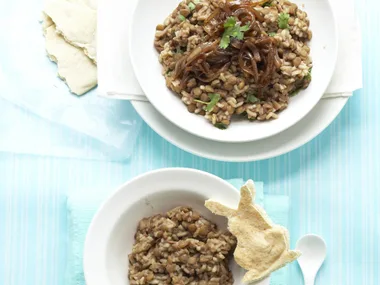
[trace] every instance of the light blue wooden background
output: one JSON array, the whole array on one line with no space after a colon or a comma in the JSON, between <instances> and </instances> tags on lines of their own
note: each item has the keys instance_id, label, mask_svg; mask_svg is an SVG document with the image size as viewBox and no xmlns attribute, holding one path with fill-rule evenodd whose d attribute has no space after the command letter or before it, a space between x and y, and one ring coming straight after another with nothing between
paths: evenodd
<instances>
[{"instance_id":1,"label":"light blue wooden background","mask_svg":"<svg viewBox=\"0 0 380 285\"><path fill-rule=\"evenodd\" d=\"M380 123L379 108L380 104L379 53L379 13L380 3L376 0L357 0L357 11L360 18L363 34L364 88L355 94L332 125L313 141L299 149L277 158L254 163L222 163L199 158L184 152L166 142L144 124L133 157L126 163L96 162L0 153L0 285L47 285L64 284L65 242L66 219L64 210L65 194L69 191L94 190L105 188L112 190L121 183L141 173L157 168L174 166L191 167L208 171L224 178L243 177L265 182L265 192L288 194L291 200L291 233L293 246L298 237L309 232L320 234L326 239L328 246L328 258L318 278L318 284L336 285L341 284L380 284L380 245L380 133ZM292 264L292 284L303 284L297 266Z\"/></svg>"}]
</instances>

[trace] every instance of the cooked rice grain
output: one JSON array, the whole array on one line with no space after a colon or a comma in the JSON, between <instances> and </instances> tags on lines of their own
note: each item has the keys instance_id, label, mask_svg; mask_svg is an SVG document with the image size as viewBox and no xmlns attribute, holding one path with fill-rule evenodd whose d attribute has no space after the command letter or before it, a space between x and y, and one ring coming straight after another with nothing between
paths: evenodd
<instances>
[{"instance_id":1,"label":"cooked rice grain","mask_svg":"<svg viewBox=\"0 0 380 285\"><path fill-rule=\"evenodd\" d=\"M224 232L219 231L216 225L205 219L198 213L187 207L178 207L164 214L142 219L139 223L132 252L129 256L129 281L131 285L144 284L155 284L164 285L168 284L179 285L233 285L233 278L228 266L229 257L236 245L236 239L228 231Z\"/></svg>"},{"instance_id":2,"label":"cooked rice grain","mask_svg":"<svg viewBox=\"0 0 380 285\"><path fill-rule=\"evenodd\" d=\"M219 75L220 76L208 84L192 77L182 89L179 79L174 79L174 71L177 61L194 50L197 46L210 40L209 36L203 28L204 21L219 7L224 4L226 0L200 0L196 5L194 10L190 10L192 0L183 0L173 13L165 20L163 25L158 25L155 40L155 47L160 51L159 60L163 67L163 73L165 77L167 86L181 97L189 112L202 115L214 125L226 127L230 124L232 118L235 114L240 116L244 115L246 119L264 121L278 118L278 113L287 108L290 96L295 95L298 90L307 88L311 80L310 72L312 67L312 61L310 57L310 49L307 43L312 37L312 33L309 29L309 20L307 14L295 4L285 0L272 0L270 6L262 7L254 7L264 15L264 22L260 24L265 33L274 37L276 41L278 54L281 59L281 65L271 77L270 84L263 88L258 86L252 77L246 75L241 69L237 61L233 61L227 70ZM216 106L210 110L206 110L204 103L199 103L198 99L206 103L210 101L209 95L219 93L221 98ZM280 13L289 13L288 29L280 29L277 24ZM249 99L252 94L259 100L254 102ZM179 13L186 18L179 17Z\"/></svg>"}]
</instances>

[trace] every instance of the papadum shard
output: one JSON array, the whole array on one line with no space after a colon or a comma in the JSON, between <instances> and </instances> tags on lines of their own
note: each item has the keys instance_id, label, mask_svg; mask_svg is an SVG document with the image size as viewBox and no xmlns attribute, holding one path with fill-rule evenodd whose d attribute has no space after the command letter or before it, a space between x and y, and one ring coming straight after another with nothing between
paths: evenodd
<instances>
[{"instance_id":1,"label":"papadum shard","mask_svg":"<svg viewBox=\"0 0 380 285\"><path fill-rule=\"evenodd\" d=\"M274 271L297 259L301 253L297 251L293 251L289 249L289 234L287 229L279 225L274 224L262 208L255 204L255 190L253 180L248 180L246 184L241 188L240 192L241 196L238 209L232 209L215 201L207 200L205 205L212 213L223 216L228 217L228 227L230 231L237 239L237 246L234 252L234 259L239 265L248 271L243 278L243 283L250 283L259 281L270 275Z\"/></svg>"}]
</instances>

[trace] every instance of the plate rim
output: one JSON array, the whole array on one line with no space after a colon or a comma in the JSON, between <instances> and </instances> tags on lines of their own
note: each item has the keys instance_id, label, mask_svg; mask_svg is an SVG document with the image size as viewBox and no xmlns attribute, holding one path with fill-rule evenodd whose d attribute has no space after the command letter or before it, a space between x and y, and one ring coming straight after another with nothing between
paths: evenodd
<instances>
[{"instance_id":1,"label":"plate rim","mask_svg":"<svg viewBox=\"0 0 380 285\"><path fill-rule=\"evenodd\" d=\"M302 139L298 139L296 144L294 143L287 147L283 148L279 148L269 153L255 155L239 156L230 156L210 154L199 150L195 147L183 146L182 142L177 139L173 139L173 137L165 134L162 130L163 128L161 124L156 125L152 124L155 121L149 115L149 111L146 115L144 109L146 105L151 103L147 102L137 101L132 101L131 104L149 127L161 137L173 145L181 149L182 150L199 157L224 162L251 162L264 160L276 157L290 152L301 147L315 138L327 128L335 119L346 105L350 97L335 97L337 98L320 99L331 101L337 107L334 107L334 111L329 111L329 119L324 122L321 126L313 131ZM171 124L178 130L192 136L192 134L186 132L169 121L156 110L152 107L157 114L163 118L167 124ZM244 142L243 144L253 144L258 141ZM272 136L264 139L263 141L275 138ZM232 145L240 143L223 143ZM203 139L212 143L214 141ZM298 124L294 124L291 128L296 126ZM284 131L287 132L290 128ZM318 102L318 105L322 102Z\"/></svg>"},{"instance_id":2,"label":"plate rim","mask_svg":"<svg viewBox=\"0 0 380 285\"><path fill-rule=\"evenodd\" d=\"M277 131L270 132L265 135L258 138L248 138L241 140L234 139L234 135L227 139L213 138L205 136L194 131L186 129L174 120L174 121L168 118L168 114L166 114L153 103L150 104L168 121L180 129L190 134L206 140L222 143L246 143L268 139L288 130L290 128L294 126L307 116L317 105L323 97L332 79L337 64L339 45L339 37L336 13L330 0L324 0L328 6L332 15L335 47L334 51L332 68L331 68L328 76L329 80L326 80L325 84L322 89L321 95L313 97L313 102L308 107L306 112L305 112L290 123L281 128ZM132 18L130 22L128 37L129 37L128 44L128 51L131 62L132 68L141 88L145 94L149 94L146 91L146 87L140 84L140 76L138 72L136 72L138 64L137 62L137 58L133 56L134 47L132 38L134 33L133 27L136 17L136 11L138 10L140 1L138 1L133 10ZM145 95L149 99L149 96Z\"/></svg>"}]
</instances>

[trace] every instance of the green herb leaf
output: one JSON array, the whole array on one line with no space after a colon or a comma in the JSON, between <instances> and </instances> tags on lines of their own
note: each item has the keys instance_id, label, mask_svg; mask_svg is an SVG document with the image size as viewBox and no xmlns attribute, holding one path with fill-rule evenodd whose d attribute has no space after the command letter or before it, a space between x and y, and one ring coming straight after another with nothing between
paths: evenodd
<instances>
[{"instance_id":1,"label":"green herb leaf","mask_svg":"<svg viewBox=\"0 0 380 285\"><path fill-rule=\"evenodd\" d=\"M222 123L216 123L214 126L222 130L228 129L227 128L228 126Z\"/></svg>"},{"instance_id":2,"label":"green herb leaf","mask_svg":"<svg viewBox=\"0 0 380 285\"><path fill-rule=\"evenodd\" d=\"M192 11L196 8L196 7L194 3L192 2L191 1L188 5L188 6L191 12Z\"/></svg>"},{"instance_id":3,"label":"green herb leaf","mask_svg":"<svg viewBox=\"0 0 380 285\"><path fill-rule=\"evenodd\" d=\"M270 37L273 37L277 34L274 32L272 32L268 34Z\"/></svg>"},{"instance_id":4,"label":"green herb leaf","mask_svg":"<svg viewBox=\"0 0 380 285\"><path fill-rule=\"evenodd\" d=\"M220 44L219 43L220 48L225 49L229 46L230 42L230 36L228 35L223 35L221 39Z\"/></svg>"},{"instance_id":5,"label":"green herb leaf","mask_svg":"<svg viewBox=\"0 0 380 285\"><path fill-rule=\"evenodd\" d=\"M310 68L307 75L304 77L306 80L311 81L312 77L311 75L312 69L313 68Z\"/></svg>"},{"instance_id":6,"label":"green herb leaf","mask_svg":"<svg viewBox=\"0 0 380 285\"><path fill-rule=\"evenodd\" d=\"M234 27L236 25L236 21L235 17L231 16L227 18L224 24L225 29L226 28L230 27Z\"/></svg>"},{"instance_id":7,"label":"green herb leaf","mask_svg":"<svg viewBox=\"0 0 380 285\"><path fill-rule=\"evenodd\" d=\"M200 100L194 99L195 102L200 103L206 105L204 109L205 111L210 112L213 108L219 101L221 97L220 94L216 93L213 93L208 95L209 99L210 97L210 102L205 102Z\"/></svg>"},{"instance_id":8,"label":"green herb leaf","mask_svg":"<svg viewBox=\"0 0 380 285\"><path fill-rule=\"evenodd\" d=\"M178 19L179 17L180 21L185 21L186 19L183 15L179 14Z\"/></svg>"},{"instance_id":9,"label":"green herb leaf","mask_svg":"<svg viewBox=\"0 0 380 285\"><path fill-rule=\"evenodd\" d=\"M300 89L297 89L288 95L291 97L296 96L300 91Z\"/></svg>"},{"instance_id":10,"label":"green herb leaf","mask_svg":"<svg viewBox=\"0 0 380 285\"><path fill-rule=\"evenodd\" d=\"M272 5L272 1L268 1L266 2L261 6L264 7L271 7Z\"/></svg>"},{"instance_id":11,"label":"green herb leaf","mask_svg":"<svg viewBox=\"0 0 380 285\"><path fill-rule=\"evenodd\" d=\"M243 40L244 36L244 33L237 32L237 33L232 36L239 40Z\"/></svg>"},{"instance_id":12,"label":"green herb leaf","mask_svg":"<svg viewBox=\"0 0 380 285\"><path fill-rule=\"evenodd\" d=\"M203 101L195 99L194 98L194 102L195 102L207 105L208 104L210 103L208 102Z\"/></svg>"},{"instance_id":13,"label":"green herb leaf","mask_svg":"<svg viewBox=\"0 0 380 285\"><path fill-rule=\"evenodd\" d=\"M220 94L216 93L213 93L208 95L211 101L208 103L205 109L205 110L209 112L210 111L211 111L216 104L217 104L221 97Z\"/></svg>"},{"instance_id":14,"label":"green herb leaf","mask_svg":"<svg viewBox=\"0 0 380 285\"><path fill-rule=\"evenodd\" d=\"M219 46L223 49L225 49L229 46L231 39L231 37L241 40L244 38L244 32L248 31L249 30L250 22L245 25L241 27L239 23L238 25L237 22L235 18L233 17L228 17L225 22L224 25L225 30L222 36L221 41Z\"/></svg>"},{"instance_id":15,"label":"green herb leaf","mask_svg":"<svg viewBox=\"0 0 380 285\"><path fill-rule=\"evenodd\" d=\"M278 18L278 25L280 29L287 29L289 28L288 23L290 17L289 14L285 13L281 13Z\"/></svg>"},{"instance_id":16,"label":"green herb leaf","mask_svg":"<svg viewBox=\"0 0 380 285\"><path fill-rule=\"evenodd\" d=\"M250 22L247 22L247 24L241 27L240 28L240 32L245 32L249 30Z\"/></svg>"},{"instance_id":17,"label":"green herb leaf","mask_svg":"<svg viewBox=\"0 0 380 285\"><path fill-rule=\"evenodd\" d=\"M255 103L259 101L260 101L256 96L252 94L248 94L247 99L247 101L251 103Z\"/></svg>"},{"instance_id":18,"label":"green herb leaf","mask_svg":"<svg viewBox=\"0 0 380 285\"><path fill-rule=\"evenodd\" d=\"M200 3L200 0L193 0L194 4L196 4Z\"/></svg>"}]
</instances>

